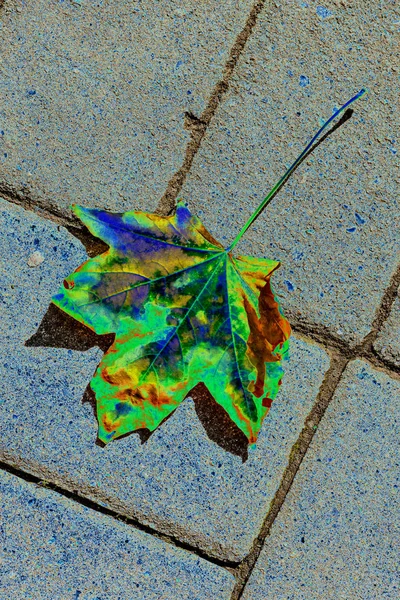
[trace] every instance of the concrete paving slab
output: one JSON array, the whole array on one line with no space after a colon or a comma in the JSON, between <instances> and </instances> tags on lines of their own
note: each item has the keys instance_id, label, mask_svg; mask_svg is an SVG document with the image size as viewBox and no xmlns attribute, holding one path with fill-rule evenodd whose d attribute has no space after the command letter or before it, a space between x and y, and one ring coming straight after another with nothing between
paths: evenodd
<instances>
[{"instance_id":1,"label":"concrete paving slab","mask_svg":"<svg viewBox=\"0 0 400 600\"><path fill-rule=\"evenodd\" d=\"M390 315L384 324L374 344L375 350L387 361L398 367L400 366L400 297L398 295L391 309Z\"/></svg>"},{"instance_id":2,"label":"concrete paving slab","mask_svg":"<svg viewBox=\"0 0 400 600\"><path fill-rule=\"evenodd\" d=\"M350 363L321 423L281 510L272 528L243 596L243 600L268 599L318 600L322 599L364 600L398 598L400 582L398 568L398 559L400 551L398 517L400 506L398 490L398 454L399 450L398 421L400 394L400 383L362 361Z\"/></svg>"},{"instance_id":3,"label":"concrete paving slab","mask_svg":"<svg viewBox=\"0 0 400 600\"><path fill-rule=\"evenodd\" d=\"M97 426L90 404L80 403L102 353L89 345L97 342L83 337L79 347L79 328L75 321L69 330L55 320L48 323L48 334L59 347L37 347L24 345L35 333L46 311L50 297L58 288L64 277L82 261L84 253L81 244L60 227L20 208L3 202L0 229L0 253L7 261L3 267L7 278L2 283L2 331L4 352L0 365L2 386L0 410L2 423L0 455L11 464L80 494L155 528L201 548L213 555L232 561L240 560L250 549L278 487L292 448L314 403L329 362L328 354L318 346L293 338L290 359L286 364L282 388L265 422L255 450L250 452L245 462L247 446L215 403L209 403L204 395L187 399L165 423L143 444L137 434L112 442L105 449L95 445ZM37 267L29 267L28 262L33 252L40 252L44 259ZM46 335L35 343L47 345ZM84 353L76 349L88 348Z\"/></svg>"},{"instance_id":4,"label":"concrete paving slab","mask_svg":"<svg viewBox=\"0 0 400 600\"><path fill-rule=\"evenodd\" d=\"M85 507L54 492L41 488L2 471L0 475L0 490L2 526L0 532L1 545L0 558L0 598L19 600L27 599L48 600L130 600L137 597L141 600L208 600L212 598L229 599L234 585L234 577L227 571L196 556Z\"/></svg>"},{"instance_id":5,"label":"concrete paving slab","mask_svg":"<svg viewBox=\"0 0 400 600\"><path fill-rule=\"evenodd\" d=\"M200 114L204 108L215 84L222 78L223 68L237 36L245 24L252 6L253 0L228 0L222 3L212 0L196 4L188 0L177 3L172 0L150 1L44 0L6 0L1 14L0 61L0 186L53 208L67 210L72 202L121 210L131 208L153 209L164 192L168 181L183 162L189 133L184 127L184 111Z\"/></svg>"},{"instance_id":6,"label":"concrete paving slab","mask_svg":"<svg viewBox=\"0 0 400 600\"><path fill-rule=\"evenodd\" d=\"M353 117L327 138L301 166L249 231L237 250L282 261L276 285L287 313L293 321L326 329L334 336L356 345L368 333L381 298L399 261L398 228L398 142L393 128L399 91L397 73L399 54L397 35L400 16L398 4L393 1L378 4L374 0L345 2L328 1L322 6L313 1L266 2L233 76L229 92L224 98L211 124L180 196L189 201L214 235L228 244L274 184L297 157L319 127L335 110L365 86L370 93L355 105Z\"/></svg>"}]
</instances>

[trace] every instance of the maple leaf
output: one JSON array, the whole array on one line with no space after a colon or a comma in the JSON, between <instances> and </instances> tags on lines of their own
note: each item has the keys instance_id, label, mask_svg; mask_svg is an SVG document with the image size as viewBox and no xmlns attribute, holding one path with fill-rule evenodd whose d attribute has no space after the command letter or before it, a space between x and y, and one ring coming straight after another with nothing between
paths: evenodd
<instances>
[{"instance_id":1,"label":"maple leaf","mask_svg":"<svg viewBox=\"0 0 400 600\"><path fill-rule=\"evenodd\" d=\"M226 249L216 241L182 201L178 203L175 214L167 217L136 211L119 214L74 205L72 209L93 235L103 240L110 247L106 252L87 261L65 280L63 288L52 300L58 307L99 334L115 333L115 340L101 361L91 383L96 396L99 431L98 436L104 443L138 429L154 430L183 400L198 383L204 383L212 395L253 444L256 440L262 423L278 391L283 372L280 359L287 354L290 328L271 289L270 277L280 264L272 260L233 255L233 249L247 229L287 178L324 128L353 101L362 95L362 91L332 116L276 185L239 233L232 244Z\"/></svg>"},{"instance_id":2,"label":"maple leaf","mask_svg":"<svg viewBox=\"0 0 400 600\"><path fill-rule=\"evenodd\" d=\"M284 343L289 336L290 327L281 314L269 284L270 275L279 266L277 262L247 257L235 257L216 242L183 203L179 203L173 216L167 217L141 212L118 214L76 206L72 209L90 231L110 246L108 251L86 262L64 281L64 289L52 300L63 310L99 334L116 333L115 341L103 358L91 384L96 395L99 421L99 437L103 442L140 428L154 429L174 410L196 384L202 381L252 443L255 439L277 390L283 371L279 363Z\"/></svg>"}]
</instances>

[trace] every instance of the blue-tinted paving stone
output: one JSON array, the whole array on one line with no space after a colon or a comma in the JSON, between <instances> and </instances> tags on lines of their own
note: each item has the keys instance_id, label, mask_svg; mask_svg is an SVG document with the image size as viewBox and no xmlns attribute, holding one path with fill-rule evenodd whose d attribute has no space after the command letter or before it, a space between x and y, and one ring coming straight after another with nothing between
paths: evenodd
<instances>
[{"instance_id":1,"label":"blue-tinted paving stone","mask_svg":"<svg viewBox=\"0 0 400 600\"><path fill-rule=\"evenodd\" d=\"M0 183L64 210L72 202L117 208L154 208L164 192L169 179L183 162L189 133L184 127L184 112L190 111L200 115L214 86L221 78L230 49L246 21L253 0L209 0L205 3L149 0L101 2L97 0L63 1L32 0L18 3L7 1L2 11L0 51L0 91L2 100L0 111Z\"/></svg>"},{"instance_id":2,"label":"blue-tinted paving stone","mask_svg":"<svg viewBox=\"0 0 400 600\"><path fill-rule=\"evenodd\" d=\"M373 369L366 363L357 360L349 366L322 421L281 510L272 528L243 596L244 600L281 600L394 599L400 597L400 582L398 564L400 551L399 510L399 429L400 383Z\"/></svg>"},{"instance_id":3,"label":"blue-tinted paving stone","mask_svg":"<svg viewBox=\"0 0 400 600\"><path fill-rule=\"evenodd\" d=\"M390 315L384 324L374 344L375 349L384 359L398 367L400 366L400 298L397 297L391 309Z\"/></svg>"},{"instance_id":4,"label":"blue-tinted paving stone","mask_svg":"<svg viewBox=\"0 0 400 600\"><path fill-rule=\"evenodd\" d=\"M2 284L4 352L0 366L2 386L0 412L2 426L1 451L6 460L29 471L89 497L120 512L134 516L142 522L204 548L207 552L233 560L241 559L250 549L278 487L293 445L314 402L329 362L327 354L316 345L293 338L290 361L285 366L286 371L280 393L265 422L256 448L244 463L239 455L227 452L209 438L198 417L192 399L187 399L163 425L143 445L135 434L102 447L95 445L97 426L89 404L81 405L81 399L101 356L97 348L82 352L58 348L40 348L23 345L34 334L46 310L49 300L67 274L84 259L82 245L60 228L30 213L3 203L4 210L0 227L0 254L5 260L6 282ZM28 256L37 248L45 259L37 268L27 266ZM217 410L213 407L202 419L211 421Z\"/></svg>"},{"instance_id":5,"label":"blue-tinted paving stone","mask_svg":"<svg viewBox=\"0 0 400 600\"><path fill-rule=\"evenodd\" d=\"M354 105L354 116L326 140L310 155L248 232L238 248L241 252L282 261L282 268L276 277L277 286L288 315L297 321L326 327L336 337L357 343L370 331L376 309L399 261L398 242L398 141L394 126L399 89L397 72L399 5L393 1L379 4L373 0L351 2L351 8L333 0L318 8L315 2L290 1L266 3L233 76L230 88L211 123L181 194L201 217L213 234L228 245L245 221L327 118L340 106L362 88L367 87L371 93Z\"/></svg>"},{"instance_id":6,"label":"blue-tinted paving stone","mask_svg":"<svg viewBox=\"0 0 400 600\"><path fill-rule=\"evenodd\" d=\"M0 535L0 600L134 600L190 600L229 599L234 583L234 578L228 571L144 533L80 505L53 492L40 488L2 471L0 477L1 524Z\"/></svg>"}]
</instances>

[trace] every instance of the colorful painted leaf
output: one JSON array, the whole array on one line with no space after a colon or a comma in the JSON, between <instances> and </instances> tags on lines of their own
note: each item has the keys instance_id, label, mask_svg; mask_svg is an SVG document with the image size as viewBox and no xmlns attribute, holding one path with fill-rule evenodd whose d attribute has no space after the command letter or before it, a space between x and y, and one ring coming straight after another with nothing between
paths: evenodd
<instances>
[{"instance_id":1,"label":"colorful painted leaf","mask_svg":"<svg viewBox=\"0 0 400 600\"><path fill-rule=\"evenodd\" d=\"M181 202L172 217L166 217L138 212L115 214L75 206L74 211L91 232L111 246L108 251L84 263L64 283L64 289L52 300L63 310L99 334L115 332L115 342L104 356L91 384L96 395L100 439L105 442L140 428L154 429L174 410L196 384L203 382L217 401L252 442L256 440L262 422L278 390L282 374L280 360L282 352L286 352L290 328L280 311L270 287L270 276L278 266L278 262L247 257L235 257L212 238L197 218L191 215L187 207Z\"/></svg>"},{"instance_id":2,"label":"colorful painted leaf","mask_svg":"<svg viewBox=\"0 0 400 600\"><path fill-rule=\"evenodd\" d=\"M331 121L363 94L363 89L329 119L298 158L273 188L227 249L221 246L182 202L178 204L174 216L167 217L141 212L114 214L105 211L74 206L74 212L94 235L108 244L108 251L86 262L64 281L64 286L52 300L58 307L99 334L115 333L115 341L103 358L91 383L96 396L100 438L104 443L141 428L154 430L183 400L195 385L202 382L252 443L256 440L263 421L278 391L282 376L281 358L287 354L290 329L271 290L270 277L280 263L274 261L233 255L233 248Z\"/></svg>"}]
</instances>

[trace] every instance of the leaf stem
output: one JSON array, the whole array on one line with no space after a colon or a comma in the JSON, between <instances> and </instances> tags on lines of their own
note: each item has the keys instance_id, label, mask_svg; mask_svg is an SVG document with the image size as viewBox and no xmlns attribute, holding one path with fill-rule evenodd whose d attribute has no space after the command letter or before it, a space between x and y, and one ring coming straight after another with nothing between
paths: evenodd
<instances>
[{"instance_id":1,"label":"leaf stem","mask_svg":"<svg viewBox=\"0 0 400 600\"><path fill-rule=\"evenodd\" d=\"M252 224L272 198L279 190L312 146L317 139L331 123L335 119L349 107L349 105L361 97L366 93L366 89L361 89L358 93L339 108L324 124L314 136L302 152L285 173L273 187L265 198L240 231L227 250L228 253L235 247L247 230Z\"/></svg>"}]
</instances>

